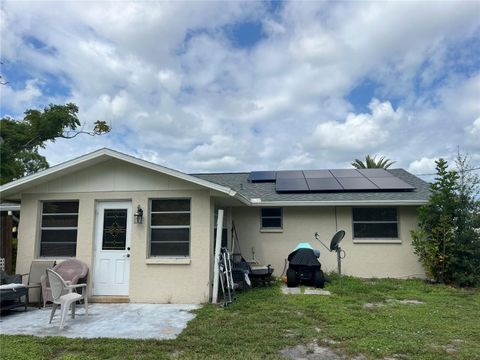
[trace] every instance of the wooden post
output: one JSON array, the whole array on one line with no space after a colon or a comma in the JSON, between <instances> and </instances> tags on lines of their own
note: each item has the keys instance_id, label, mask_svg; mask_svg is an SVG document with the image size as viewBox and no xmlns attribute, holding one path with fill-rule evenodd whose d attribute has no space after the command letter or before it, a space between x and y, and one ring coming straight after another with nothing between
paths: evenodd
<instances>
[{"instance_id":1,"label":"wooden post","mask_svg":"<svg viewBox=\"0 0 480 360\"><path fill-rule=\"evenodd\" d=\"M12 227L13 225L11 212L8 212L8 214L2 214L0 224L1 227L0 232L0 257L5 259L5 271L10 274L12 270Z\"/></svg>"}]
</instances>

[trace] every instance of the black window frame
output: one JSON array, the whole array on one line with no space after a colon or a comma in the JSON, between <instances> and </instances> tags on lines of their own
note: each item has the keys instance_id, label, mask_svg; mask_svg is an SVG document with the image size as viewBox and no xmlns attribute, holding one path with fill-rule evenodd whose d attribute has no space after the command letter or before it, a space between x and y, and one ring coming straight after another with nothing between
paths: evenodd
<instances>
[{"instance_id":1,"label":"black window frame","mask_svg":"<svg viewBox=\"0 0 480 360\"><path fill-rule=\"evenodd\" d=\"M192 210L192 198L152 198L149 202L150 207L149 218L149 233L148 254L148 258L191 258L191 232ZM188 229L188 254L185 255L181 254L172 254L168 255L168 254L163 255L159 254L152 255L152 230L156 229ZM152 225L152 219L153 215L158 214L186 214L187 212L189 215L189 225ZM174 200L189 200L189 211L183 210L159 211L153 211L154 206L152 205L156 201L171 201ZM187 243L187 241L178 241L166 241L169 243Z\"/></svg>"},{"instance_id":2,"label":"black window frame","mask_svg":"<svg viewBox=\"0 0 480 360\"><path fill-rule=\"evenodd\" d=\"M78 239L78 222L80 201L77 199L62 200L44 200L40 201L39 232L38 239L38 258L75 258L76 254ZM52 241L46 241L43 239L44 231L75 231L75 241L62 242ZM74 244L74 250L72 254L51 254L45 255L42 251L42 245L47 243L62 244ZM76 226L44 226L44 217L59 216L76 216ZM45 212L45 205L51 203L66 203L68 202L77 203L77 212Z\"/></svg>"},{"instance_id":3,"label":"black window frame","mask_svg":"<svg viewBox=\"0 0 480 360\"><path fill-rule=\"evenodd\" d=\"M265 207L260 209L260 230L283 230L283 208L281 207ZM279 219L280 221L280 226L264 226L264 219ZM264 215L264 211L267 210L271 210L273 209L277 209L280 211L280 215L270 216L272 215Z\"/></svg>"},{"instance_id":4,"label":"black window frame","mask_svg":"<svg viewBox=\"0 0 480 360\"><path fill-rule=\"evenodd\" d=\"M399 211L398 207L390 206L374 206L370 207L352 207L352 238L359 241L366 240L374 240L395 241L400 239L400 226ZM355 224L396 224L396 236L387 236L389 235L381 236L368 236L358 237L356 233ZM355 209L370 210L386 209L395 210L395 220L355 220Z\"/></svg>"}]
</instances>

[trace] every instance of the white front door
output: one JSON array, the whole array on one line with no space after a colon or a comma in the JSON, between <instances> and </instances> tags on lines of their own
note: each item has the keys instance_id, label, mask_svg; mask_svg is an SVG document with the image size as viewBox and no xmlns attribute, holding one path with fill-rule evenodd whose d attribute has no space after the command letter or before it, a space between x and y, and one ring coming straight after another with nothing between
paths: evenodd
<instances>
[{"instance_id":1,"label":"white front door","mask_svg":"<svg viewBox=\"0 0 480 360\"><path fill-rule=\"evenodd\" d=\"M132 211L131 202L98 202L96 209L95 247L94 256L93 283L92 295L128 295L129 287L130 259L131 227Z\"/></svg>"}]
</instances>

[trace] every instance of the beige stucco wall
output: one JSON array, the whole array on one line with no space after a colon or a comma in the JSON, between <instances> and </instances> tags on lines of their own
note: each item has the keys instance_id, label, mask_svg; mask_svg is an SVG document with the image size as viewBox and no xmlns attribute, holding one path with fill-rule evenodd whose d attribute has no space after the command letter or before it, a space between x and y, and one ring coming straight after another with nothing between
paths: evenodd
<instances>
[{"instance_id":1,"label":"beige stucco wall","mask_svg":"<svg viewBox=\"0 0 480 360\"><path fill-rule=\"evenodd\" d=\"M131 218L131 254L129 296L131 302L172 303L196 303L208 301L210 294L210 256L213 236L211 232L213 209L210 190L199 186L142 168L117 161L112 161L91 167L34 188L22 194L21 213L18 236L17 272L22 273L28 272L32 259L38 259L38 247L41 200L79 200L78 232L76 258L84 261L93 272L94 253L95 209L97 201L123 200L131 201L133 212L139 204L144 210L144 224L134 224ZM190 263L168 264L169 258L161 264L147 258L149 198L186 197L191 198L191 240ZM91 294L92 273L90 273L88 293Z\"/></svg>"},{"instance_id":2,"label":"beige stucco wall","mask_svg":"<svg viewBox=\"0 0 480 360\"><path fill-rule=\"evenodd\" d=\"M328 252L323 246L314 239L314 233L318 232L321 238L328 246L332 237L336 231L335 207L283 207L283 232L261 232L260 227L260 208L232 207L233 218L239 237L243 254L249 260L252 256L252 246L255 250L255 258L265 264L271 264L275 269L274 275L280 275L284 266L284 260L299 242L308 242L315 248L319 248L321 252L320 261L324 270L328 271L337 270L336 254ZM352 240L352 207L336 207L337 229L346 231L346 235L341 244L346 253L346 257L342 263L342 269L345 274L368 278L373 277L424 277L424 271L419 263L411 245L410 230L417 228L416 207L398 207L399 217L399 239L396 243L377 240L365 241Z\"/></svg>"}]
</instances>

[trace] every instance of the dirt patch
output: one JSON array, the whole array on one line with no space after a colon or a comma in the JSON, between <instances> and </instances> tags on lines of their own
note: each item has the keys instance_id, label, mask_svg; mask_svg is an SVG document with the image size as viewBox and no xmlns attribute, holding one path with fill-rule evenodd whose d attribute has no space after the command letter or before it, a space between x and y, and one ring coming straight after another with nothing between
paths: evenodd
<instances>
[{"instance_id":1,"label":"dirt patch","mask_svg":"<svg viewBox=\"0 0 480 360\"><path fill-rule=\"evenodd\" d=\"M329 348L320 346L315 342L313 342L306 345L298 345L294 347L284 349L279 352L280 356L288 359L303 360L343 360L346 358L337 354Z\"/></svg>"},{"instance_id":2,"label":"dirt patch","mask_svg":"<svg viewBox=\"0 0 480 360\"><path fill-rule=\"evenodd\" d=\"M392 355L384 358L381 360L400 360L407 359L407 356L403 354L394 354Z\"/></svg>"},{"instance_id":3,"label":"dirt patch","mask_svg":"<svg viewBox=\"0 0 480 360\"><path fill-rule=\"evenodd\" d=\"M180 351L175 350L174 352L170 354L172 358L179 358L184 354L182 353L184 352Z\"/></svg>"},{"instance_id":4,"label":"dirt patch","mask_svg":"<svg viewBox=\"0 0 480 360\"><path fill-rule=\"evenodd\" d=\"M322 339L321 342L327 345L333 345L338 344L338 341L334 341L336 340L325 338L327 339Z\"/></svg>"},{"instance_id":5,"label":"dirt patch","mask_svg":"<svg viewBox=\"0 0 480 360\"><path fill-rule=\"evenodd\" d=\"M455 344L449 343L451 344L441 345L434 345L433 347L437 349L440 349L446 352L447 354L452 355L453 355L458 352L458 348L457 345L459 345L461 341L455 341L454 339Z\"/></svg>"},{"instance_id":6,"label":"dirt patch","mask_svg":"<svg viewBox=\"0 0 480 360\"><path fill-rule=\"evenodd\" d=\"M398 302L402 304L416 305L423 304L424 304L424 302L417 300L399 300Z\"/></svg>"},{"instance_id":7,"label":"dirt patch","mask_svg":"<svg viewBox=\"0 0 480 360\"><path fill-rule=\"evenodd\" d=\"M297 335L297 332L293 330L286 330L284 336L285 337L293 337Z\"/></svg>"},{"instance_id":8,"label":"dirt patch","mask_svg":"<svg viewBox=\"0 0 480 360\"><path fill-rule=\"evenodd\" d=\"M373 309L386 306L386 305L391 304L415 305L419 305L424 304L424 302L414 299L406 299L402 300L392 299L387 299L385 303L365 303L362 307L365 309Z\"/></svg>"},{"instance_id":9,"label":"dirt patch","mask_svg":"<svg viewBox=\"0 0 480 360\"><path fill-rule=\"evenodd\" d=\"M366 309L372 309L382 307L386 305L382 303L367 303L363 305L363 308Z\"/></svg>"}]
</instances>

